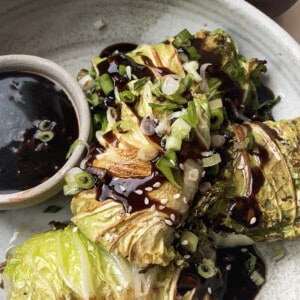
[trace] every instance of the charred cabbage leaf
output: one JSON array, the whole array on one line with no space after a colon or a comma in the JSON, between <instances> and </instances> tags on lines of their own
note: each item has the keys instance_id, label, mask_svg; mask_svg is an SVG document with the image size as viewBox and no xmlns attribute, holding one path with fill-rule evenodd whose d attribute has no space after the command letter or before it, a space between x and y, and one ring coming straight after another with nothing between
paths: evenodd
<instances>
[{"instance_id":1,"label":"charred cabbage leaf","mask_svg":"<svg viewBox=\"0 0 300 300\"><path fill-rule=\"evenodd\" d=\"M212 187L199 199L196 209L198 216L204 218L211 230L225 235L232 232L246 235L255 241L260 241L280 238L291 239L298 237L300 232L299 221L299 181L300 171L299 166L300 118L291 120L269 121L263 123L257 122L251 122L240 124L233 124L229 130L232 134L232 138L227 142L227 149L224 154L224 167Z\"/></svg>"},{"instance_id":2,"label":"charred cabbage leaf","mask_svg":"<svg viewBox=\"0 0 300 300\"><path fill-rule=\"evenodd\" d=\"M8 300L33 299L111 299L174 299L176 291L176 281L181 270L177 267L170 265L166 268L155 266L141 272L139 268L121 256L114 254L91 242L72 224L64 229L34 235L22 244L11 249L8 256L6 266L2 275L6 294Z\"/></svg>"},{"instance_id":3,"label":"charred cabbage leaf","mask_svg":"<svg viewBox=\"0 0 300 300\"><path fill-rule=\"evenodd\" d=\"M163 42L152 45L142 44L127 52L116 50L93 59L91 71L83 70L79 73L79 80L90 104L95 127L95 141L81 167L84 172L93 175L95 184L92 188L84 189L72 186L70 176L65 191L74 191L74 195L71 206L73 214L72 220L91 241L101 245L108 251L120 254L139 266L145 268L152 264L167 265L174 259L175 253L173 245L175 230L184 223L201 179L205 166L218 167L220 161L218 154L214 153L204 161L202 154L211 150L211 133L217 133L230 121L255 115L258 119L266 117L266 110L261 111L258 89L263 87L260 74L266 70L265 62L257 59L247 59L239 54L237 45L225 31L217 30L212 32L200 31L193 35L185 30ZM271 108L273 102L266 102L263 107Z\"/></svg>"}]
</instances>

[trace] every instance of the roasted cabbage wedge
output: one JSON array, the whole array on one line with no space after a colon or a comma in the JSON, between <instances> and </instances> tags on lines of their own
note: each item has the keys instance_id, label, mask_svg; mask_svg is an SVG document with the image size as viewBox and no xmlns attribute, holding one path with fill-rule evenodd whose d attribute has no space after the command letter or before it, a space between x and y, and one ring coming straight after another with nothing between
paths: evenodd
<instances>
[{"instance_id":1,"label":"roasted cabbage wedge","mask_svg":"<svg viewBox=\"0 0 300 300\"><path fill-rule=\"evenodd\" d=\"M78 80L90 105L94 132L85 159L65 176L64 194L72 195L71 208L73 215L70 226L36 235L20 245L9 250L2 278L8 299L212 299L242 295L243 299L253 298L264 281L265 271L263 262L252 247L253 241L279 237L290 238L300 235L297 228L299 193L299 159L297 149L299 142L299 120L273 122L270 108L279 100L262 84L261 73L266 71L266 61L244 58L238 51L237 45L227 33L221 30L211 32L200 31L193 35L184 29L177 35L157 44L132 46L125 51L117 47L110 47L92 60L92 69L79 71ZM202 189L207 178L213 183L210 189ZM231 233L229 244L225 242L224 233ZM216 236L224 242L218 243Z\"/></svg>"},{"instance_id":2,"label":"roasted cabbage wedge","mask_svg":"<svg viewBox=\"0 0 300 300\"><path fill-rule=\"evenodd\" d=\"M65 228L34 235L22 244L10 249L8 255L5 269L2 276L7 299L13 300L28 299L42 300L59 299L83 299L87 300L118 299L174 299L176 292L176 283L181 269L171 264L166 268L157 266L142 271L123 257L107 251L104 247L95 245L80 232L76 226L70 225Z\"/></svg>"},{"instance_id":3,"label":"roasted cabbage wedge","mask_svg":"<svg viewBox=\"0 0 300 300\"><path fill-rule=\"evenodd\" d=\"M146 268L154 264L166 266L175 258L175 251L173 245L175 231L183 224L188 214L205 168L219 163L219 156L211 151L212 133L216 133L227 122L255 116L268 117L270 107L277 101L270 97L262 100L257 88L263 88L259 75L266 70L265 62L257 59L247 59L238 53L237 46L228 34L219 29L213 32L201 31L193 35L184 29L176 36L154 45L142 44L125 51L116 47L110 47L93 59L91 70L81 70L77 76L90 104L95 132L95 140L81 166L82 172L86 174L80 179L93 184L81 187L76 184L75 176L66 176L65 194L74 195L71 205L73 215L72 222L92 241L103 246L106 250L121 255L140 267ZM203 159L204 153L213 156ZM92 175L94 180L88 179L88 175Z\"/></svg>"},{"instance_id":4,"label":"roasted cabbage wedge","mask_svg":"<svg viewBox=\"0 0 300 300\"><path fill-rule=\"evenodd\" d=\"M292 239L299 237L300 231L299 215L300 187L299 183L300 169L300 154L299 150L300 140L300 117L292 120L257 122L248 122L241 124L234 124L229 128L227 133L230 137L224 149L224 166L210 189L201 196L195 208L195 214L199 218L203 218L212 232L227 236L232 233L246 235L254 241L261 241L279 239Z\"/></svg>"}]
</instances>

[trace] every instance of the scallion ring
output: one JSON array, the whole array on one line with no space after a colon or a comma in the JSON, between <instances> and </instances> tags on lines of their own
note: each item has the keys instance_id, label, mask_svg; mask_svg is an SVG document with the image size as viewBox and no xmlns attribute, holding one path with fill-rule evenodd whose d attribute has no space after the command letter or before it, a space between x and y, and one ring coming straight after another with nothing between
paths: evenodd
<instances>
[{"instance_id":1,"label":"scallion ring","mask_svg":"<svg viewBox=\"0 0 300 300\"><path fill-rule=\"evenodd\" d=\"M47 130L43 131L39 131L37 134L37 138L42 142L46 143L50 141L54 138L54 132L52 131Z\"/></svg>"},{"instance_id":2,"label":"scallion ring","mask_svg":"<svg viewBox=\"0 0 300 300\"><path fill-rule=\"evenodd\" d=\"M93 187L94 183L94 179L92 175L86 172L80 172L82 173L75 174L75 176L74 178L77 186L82 189L88 189L92 187Z\"/></svg>"},{"instance_id":3,"label":"scallion ring","mask_svg":"<svg viewBox=\"0 0 300 300\"><path fill-rule=\"evenodd\" d=\"M128 90L125 90L119 93L120 100L126 103L133 103L135 101L135 97L133 93L132 92Z\"/></svg>"},{"instance_id":4,"label":"scallion ring","mask_svg":"<svg viewBox=\"0 0 300 300\"><path fill-rule=\"evenodd\" d=\"M156 125L152 119L148 117L144 117L141 121L140 126L141 131L146 135L150 136L154 134L155 133L155 129Z\"/></svg>"},{"instance_id":5,"label":"scallion ring","mask_svg":"<svg viewBox=\"0 0 300 300\"><path fill-rule=\"evenodd\" d=\"M210 110L210 126L211 130L216 130L220 129L220 128L224 121L224 115L223 110L222 108L218 108L216 109Z\"/></svg>"},{"instance_id":6,"label":"scallion ring","mask_svg":"<svg viewBox=\"0 0 300 300\"><path fill-rule=\"evenodd\" d=\"M43 131L47 131L50 130L53 124L53 122L47 119L43 120L41 120L38 125L38 128Z\"/></svg>"},{"instance_id":7,"label":"scallion ring","mask_svg":"<svg viewBox=\"0 0 300 300\"><path fill-rule=\"evenodd\" d=\"M213 277L217 273L217 269L215 266L214 262L210 259L203 259L202 263L199 265L197 269L200 276L206 279Z\"/></svg>"}]
</instances>

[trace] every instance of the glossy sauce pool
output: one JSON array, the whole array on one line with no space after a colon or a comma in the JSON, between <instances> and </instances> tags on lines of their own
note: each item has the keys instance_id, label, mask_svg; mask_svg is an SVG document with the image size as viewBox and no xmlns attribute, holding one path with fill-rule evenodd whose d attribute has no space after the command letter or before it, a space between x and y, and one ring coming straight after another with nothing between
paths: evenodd
<instances>
[{"instance_id":1,"label":"glossy sauce pool","mask_svg":"<svg viewBox=\"0 0 300 300\"><path fill-rule=\"evenodd\" d=\"M46 180L59 170L66 161L66 155L71 145L78 136L78 124L75 111L68 97L60 87L47 79L37 75L27 73L15 72L9 72L5 73L0 73L0 193L11 193L27 189L35 186ZM47 142L47 134L51 131L52 138Z\"/></svg>"}]
</instances>

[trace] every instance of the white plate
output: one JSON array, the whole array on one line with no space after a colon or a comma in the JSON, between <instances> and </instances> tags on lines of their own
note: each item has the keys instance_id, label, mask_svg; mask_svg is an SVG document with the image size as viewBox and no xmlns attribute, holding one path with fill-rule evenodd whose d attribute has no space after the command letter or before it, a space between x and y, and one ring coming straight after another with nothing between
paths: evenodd
<instances>
[{"instance_id":1,"label":"white plate","mask_svg":"<svg viewBox=\"0 0 300 300\"><path fill-rule=\"evenodd\" d=\"M92 0L88 1L74 0L61 1L57 0L27 0L4 1L0 0L0 54L20 53L38 55L48 58L65 67L75 76L81 67L89 68L91 58L107 45L118 42L157 42L186 28L193 32L203 29L212 30L218 28L223 28L232 35L239 45L242 54L268 60L268 73L266 80L273 90L282 97L282 101L274 110L276 119L300 116L300 80L298 74L300 70L300 47L292 38L270 19L242 0L154 0L150 1L144 0L137 1L127 0ZM34 233L48 229L47 223L51 220L66 221L70 218L69 199L60 195L38 206L17 211L0 212L1 241L0 246L0 260L4 259L5 252L15 232L19 232L17 242ZM287 256L276 264L271 258L271 252L268 246L263 244L259 246L267 262L267 282L256 299L298 299L300 294L300 241L286 242ZM51 204L58 204L64 207L58 214L45 214L42 210ZM0 291L0 299L4 299L3 291Z\"/></svg>"}]
</instances>

